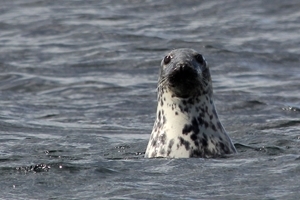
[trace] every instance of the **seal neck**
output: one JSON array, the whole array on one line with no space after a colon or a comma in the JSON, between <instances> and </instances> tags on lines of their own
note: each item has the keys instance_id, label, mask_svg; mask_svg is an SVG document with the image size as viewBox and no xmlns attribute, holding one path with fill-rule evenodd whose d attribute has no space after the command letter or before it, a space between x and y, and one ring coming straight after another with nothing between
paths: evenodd
<instances>
[{"instance_id":1,"label":"seal neck","mask_svg":"<svg viewBox=\"0 0 300 200\"><path fill-rule=\"evenodd\" d=\"M160 90L158 93L158 104L157 111L161 110L165 110L175 114L176 115L180 114L183 115L189 116L192 114L201 113L205 115L213 114L215 119L218 119L217 113L216 113L214 104L213 99L211 94L199 95L195 95L187 98L183 98L175 96L174 93L166 88L160 88ZM211 117L209 116L205 116L209 118Z\"/></svg>"}]
</instances>

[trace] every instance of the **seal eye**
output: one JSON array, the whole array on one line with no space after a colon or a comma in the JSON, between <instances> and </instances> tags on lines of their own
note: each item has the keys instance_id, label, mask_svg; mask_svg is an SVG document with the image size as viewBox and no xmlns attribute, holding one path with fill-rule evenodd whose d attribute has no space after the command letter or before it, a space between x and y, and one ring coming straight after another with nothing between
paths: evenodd
<instances>
[{"instance_id":1,"label":"seal eye","mask_svg":"<svg viewBox=\"0 0 300 200\"><path fill-rule=\"evenodd\" d=\"M198 62L202 65L206 64L205 63L205 60L203 56L201 54L197 54L196 56L195 54L195 58L197 61Z\"/></svg>"},{"instance_id":2,"label":"seal eye","mask_svg":"<svg viewBox=\"0 0 300 200\"><path fill-rule=\"evenodd\" d=\"M164 63L165 65L169 63L170 63L171 59L171 56L167 55L169 56L165 56L164 59Z\"/></svg>"}]
</instances>

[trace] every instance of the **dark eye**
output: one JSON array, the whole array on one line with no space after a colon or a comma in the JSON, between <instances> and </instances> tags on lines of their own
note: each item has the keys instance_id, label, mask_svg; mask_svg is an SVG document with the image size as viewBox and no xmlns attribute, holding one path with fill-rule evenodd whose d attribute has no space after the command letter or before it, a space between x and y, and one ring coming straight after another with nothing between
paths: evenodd
<instances>
[{"instance_id":1,"label":"dark eye","mask_svg":"<svg viewBox=\"0 0 300 200\"><path fill-rule=\"evenodd\" d=\"M200 54L196 54L198 55L195 55L195 58L197 61L198 62L202 65L205 65L205 61L204 57Z\"/></svg>"},{"instance_id":2,"label":"dark eye","mask_svg":"<svg viewBox=\"0 0 300 200\"><path fill-rule=\"evenodd\" d=\"M165 56L164 59L164 63L165 65L169 63L170 63L171 59L171 56L167 55L169 56Z\"/></svg>"}]
</instances>

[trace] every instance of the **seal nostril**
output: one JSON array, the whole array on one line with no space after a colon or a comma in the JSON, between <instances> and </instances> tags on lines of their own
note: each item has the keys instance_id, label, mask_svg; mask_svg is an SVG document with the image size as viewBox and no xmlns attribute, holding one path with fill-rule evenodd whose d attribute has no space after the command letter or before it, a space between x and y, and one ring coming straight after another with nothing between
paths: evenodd
<instances>
[{"instance_id":1,"label":"seal nostril","mask_svg":"<svg viewBox=\"0 0 300 200\"><path fill-rule=\"evenodd\" d=\"M188 68L188 64L184 63L181 64L180 63L178 67L180 71L184 71L183 70Z\"/></svg>"}]
</instances>

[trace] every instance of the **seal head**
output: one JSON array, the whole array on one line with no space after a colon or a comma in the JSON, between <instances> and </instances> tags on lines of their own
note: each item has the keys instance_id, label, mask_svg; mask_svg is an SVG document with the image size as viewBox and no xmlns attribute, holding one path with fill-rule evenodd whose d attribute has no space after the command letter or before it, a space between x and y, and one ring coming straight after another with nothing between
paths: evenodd
<instances>
[{"instance_id":1,"label":"seal head","mask_svg":"<svg viewBox=\"0 0 300 200\"><path fill-rule=\"evenodd\" d=\"M203 56L195 51L191 49L178 49L174 50L162 60L161 64L159 84L167 84L169 89L173 92L175 96L182 98L187 98L191 96L196 95L206 94L212 91L211 79L210 78L210 73L208 69L207 64Z\"/></svg>"},{"instance_id":2,"label":"seal head","mask_svg":"<svg viewBox=\"0 0 300 200\"><path fill-rule=\"evenodd\" d=\"M237 152L225 130L219 120L213 101L213 96L212 83L209 68L204 57L193 49L175 49L165 56L161 63L160 74L158 84L158 102L156 118L149 142L146 150L145 157L149 158L154 157L170 157L174 158L203 157L217 157L222 155Z\"/></svg>"}]
</instances>

